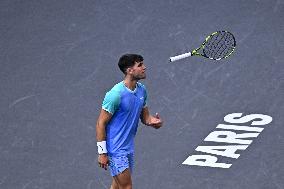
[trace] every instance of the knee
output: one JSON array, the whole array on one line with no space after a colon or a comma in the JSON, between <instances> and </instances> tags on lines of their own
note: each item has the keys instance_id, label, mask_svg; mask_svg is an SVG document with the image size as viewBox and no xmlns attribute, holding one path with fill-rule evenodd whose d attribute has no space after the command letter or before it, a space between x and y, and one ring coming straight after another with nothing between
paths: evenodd
<instances>
[{"instance_id":1,"label":"knee","mask_svg":"<svg viewBox=\"0 0 284 189\"><path fill-rule=\"evenodd\" d=\"M122 186L119 186L119 189L132 189L132 183L128 183L130 184L126 184Z\"/></svg>"},{"instance_id":2,"label":"knee","mask_svg":"<svg viewBox=\"0 0 284 189\"><path fill-rule=\"evenodd\" d=\"M114 180L111 185L110 189L119 189L119 187Z\"/></svg>"}]
</instances>

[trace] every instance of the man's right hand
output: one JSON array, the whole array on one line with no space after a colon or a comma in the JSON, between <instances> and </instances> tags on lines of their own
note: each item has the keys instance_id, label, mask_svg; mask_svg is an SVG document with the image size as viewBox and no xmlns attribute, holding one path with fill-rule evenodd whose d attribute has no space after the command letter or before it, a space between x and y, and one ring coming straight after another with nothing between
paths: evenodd
<instances>
[{"instance_id":1,"label":"man's right hand","mask_svg":"<svg viewBox=\"0 0 284 189\"><path fill-rule=\"evenodd\" d=\"M109 163L109 160L107 154L99 154L98 159L98 163L100 167L105 169L106 171L107 169L107 167Z\"/></svg>"}]
</instances>

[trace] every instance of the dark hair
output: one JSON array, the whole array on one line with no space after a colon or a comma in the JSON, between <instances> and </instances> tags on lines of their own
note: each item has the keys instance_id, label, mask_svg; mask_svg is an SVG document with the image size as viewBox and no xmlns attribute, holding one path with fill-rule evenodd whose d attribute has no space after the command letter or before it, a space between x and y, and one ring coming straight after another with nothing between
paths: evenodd
<instances>
[{"instance_id":1,"label":"dark hair","mask_svg":"<svg viewBox=\"0 0 284 189\"><path fill-rule=\"evenodd\" d=\"M126 74L127 67L128 68L129 68L135 65L135 62L140 62L144 60L142 56L137 54L125 54L121 56L119 60L118 65L121 71L125 74Z\"/></svg>"}]
</instances>

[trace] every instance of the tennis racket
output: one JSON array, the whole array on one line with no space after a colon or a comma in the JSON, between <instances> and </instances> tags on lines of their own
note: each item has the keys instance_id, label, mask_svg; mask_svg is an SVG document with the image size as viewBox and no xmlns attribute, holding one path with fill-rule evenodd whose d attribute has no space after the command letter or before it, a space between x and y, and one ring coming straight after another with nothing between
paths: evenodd
<instances>
[{"instance_id":1,"label":"tennis racket","mask_svg":"<svg viewBox=\"0 0 284 189\"><path fill-rule=\"evenodd\" d=\"M200 47L190 52L171 57L170 57L169 61L172 62L192 56L201 56L214 60L220 60L228 57L234 52L236 45L235 36L234 38L233 34L227 31L217 31L208 36L205 40Z\"/></svg>"}]
</instances>

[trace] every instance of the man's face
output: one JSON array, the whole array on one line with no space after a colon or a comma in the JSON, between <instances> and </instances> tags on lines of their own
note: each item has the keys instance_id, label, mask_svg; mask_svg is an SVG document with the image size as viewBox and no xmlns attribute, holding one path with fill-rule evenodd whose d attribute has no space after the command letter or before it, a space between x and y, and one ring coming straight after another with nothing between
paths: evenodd
<instances>
[{"instance_id":1,"label":"man's face","mask_svg":"<svg viewBox=\"0 0 284 189\"><path fill-rule=\"evenodd\" d=\"M133 67L129 68L129 74L134 78L132 79L138 80L147 78L146 77L146 67L143 62L143 61L139 62L135 62L135 65Z\"/></svg>"}]
</instances>

